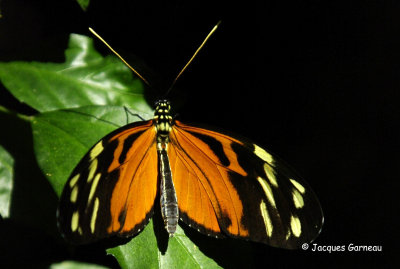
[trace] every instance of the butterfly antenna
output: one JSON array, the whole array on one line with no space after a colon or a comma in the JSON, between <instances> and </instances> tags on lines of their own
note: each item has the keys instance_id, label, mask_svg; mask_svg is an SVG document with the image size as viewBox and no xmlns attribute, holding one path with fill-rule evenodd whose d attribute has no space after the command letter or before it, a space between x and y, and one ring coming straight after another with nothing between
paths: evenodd
<instances>
[{"instance_id":1,"label":"butterfly antenna","mask_svg":"<svg viewBox=\"0 0 400 269\"><path fill-rule=\"evenodd\" d=\"M151 87L151 86L147 80L137 72L134 68L130 66L128 62L123 59L122 56L119 55L104 39L91 28L89 26L89 29L94 36L95 36L105 44L120 60L129 68L145 83L149 86Z\"/></svg>"},{"instance_id":2,"label":"butterfly antenna","mask_svg":"<svg viewBox=\"0 0 400 269\"><path fill-rule=\"evenodd\" d=\"M211 36L217 29L221 21L219 21L212 29L208 34L204 40L201 44L197 49L193 55L190 59L182 69L176 77L167 91L165 95L166 96L167 96L174 86L179 78L182 74L188 67L192 62L199 52L203 47Z\"/></svg>"}]
</instances>

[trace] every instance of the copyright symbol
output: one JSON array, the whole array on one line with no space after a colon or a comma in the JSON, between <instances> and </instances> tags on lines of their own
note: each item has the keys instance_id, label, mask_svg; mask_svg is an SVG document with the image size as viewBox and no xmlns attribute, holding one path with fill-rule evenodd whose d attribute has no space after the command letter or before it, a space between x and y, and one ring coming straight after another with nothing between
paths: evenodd
<instances>
[{"instance_id":1,"label":"copyright symbol","mask_svg":"<svg viewBox=\"0 0 400 269\"><path fill-rule=\"evenodd\" d=\"M304 243L303 245L302 243L302 248L303 250L307 250L309 247L310 246L306 243Z\"/></svg>"}]
</instances>

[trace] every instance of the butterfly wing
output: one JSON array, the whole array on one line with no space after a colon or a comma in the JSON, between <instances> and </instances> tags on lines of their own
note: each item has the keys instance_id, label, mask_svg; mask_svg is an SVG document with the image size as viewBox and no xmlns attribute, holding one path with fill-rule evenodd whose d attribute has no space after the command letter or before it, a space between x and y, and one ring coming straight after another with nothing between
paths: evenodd
<instances>
[{"instance_id":1,"label":"butterfly wing","mask_svg":"<svg viewBox=\"0 0 400 269\"><path fill-rule=\"evenodd\" d=\"M292 249L300 247L305 242L309 243L316 238L320 231L323 223L323 214L317 198L307 183L297 177L293 171L281 161L277 159L258 146L244 139L238 139L223 133L183 124L176 120L171 133L171 145L168 152L177 195L181 219L186 223L201 232L209 235L220 236L226 235L264 243L277 247Z\"/></svg>"},{"instance_id":2,"label":"butterfly wing","mask_svg":"<svg viewBox=\"0 0 400 269\"><path fill-rule=\"evenodd\" d=\"M58 211L58 222L60 230L66 239L73 243L86 243L113 235L130 236L140 231L148 223L152 213L157 190L157 153L155 143L156 132L152 120L141 122L136 122L118 129L106 136L90 149L73 171L64 188L61 198Z\"/></svg>"}]
</instances>

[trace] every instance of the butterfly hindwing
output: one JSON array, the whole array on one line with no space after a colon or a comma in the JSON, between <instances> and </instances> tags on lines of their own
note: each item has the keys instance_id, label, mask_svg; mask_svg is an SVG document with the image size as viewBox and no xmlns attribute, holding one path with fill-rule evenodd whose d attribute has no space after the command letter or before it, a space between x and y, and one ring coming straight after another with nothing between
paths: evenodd
<instances>
[{"instance_id":1,"label":"butterfly hindwing","mask_svg":"<svg viewBox=\"0 0 400 269\"><path fill-rule=\"evenodd\" d=\"M171 146L169 152L180 212L182 220L203 233L218 236L226 235L269 244L273 246L287 248L298 248L302 243L311 241L319 234L323 220L322 212L316 197L306 182L299 179L291 169L261 148L244 139L238 139L223 133L187 125L176 121L171 134Z\"/></svg>"},{"instance_id":2,"label":"butterfly hindwing","mask_svg":"<svg viewBox=\"0 0 400 269\"><path fill-rule=\"evenodd\" d=\"M73 243L86 243L113 235L128 236L139 232L148 222L153 212L154 201L157 193L157 153L155 145L156 130L152 128L153 120L133 123L120 128L109 134L94 145L82 159L72 173L65 186L62 194L58 211L58 223L64 237Z\"/></svg>"}]
</instances>

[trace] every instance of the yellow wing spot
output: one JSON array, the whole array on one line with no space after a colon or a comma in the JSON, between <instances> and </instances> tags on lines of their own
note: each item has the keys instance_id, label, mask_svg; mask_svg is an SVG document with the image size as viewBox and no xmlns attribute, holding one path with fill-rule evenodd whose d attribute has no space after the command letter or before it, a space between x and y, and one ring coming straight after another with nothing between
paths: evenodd
<instances>
[{"instance_id":1,"label":"yellow wing spot","mask_svg":"<svg viewBox=\"0 0 400 269\"><path fill-rule=\"evenodd\" d=\"M78 229L79 219L79 212L77 211L75 211L72 216L71 221L71 228L72 232L74 232Z\"/></svg>"},{"instance_id":2,"label":"yellow wing spot","mask_svg":"<svg viewBox=\"0 0 400 269\"><path fill-rule=\"evenodd\" d=\"M301 233L301 225L300 221L298 217L292 215L291 218L291 229L294 236L299 237L300 237Z\"/></svg>"},{"instance_id":3,"label":"yellow wing spot","mask_svg":"<svg viewBox=\"0 0 400 269\"><path fill-rule=\"evenodd\" d=\"M103 150L104 148L102 144L102 141L99 142L94 146L90 152L90 160L92 160L96 158Z\"/></svg>"},{"instance_id":4,"label":"yellow wing spot","mask_svg":"<svg viewBox=\"0 0 400 269\"><path fill-rule=\"evenodd\" d=\"M303 207L304 205L304 201L302 196L298 190L296 189L294 189L292 193L293 197L293 201L296 208L299 209Z\"/></svg>"},{"instance_id":5,"label":"yellow wing spot","mask_svg":"<svg viewBox=\"0 0 400 269\"><path fill-rule=\"evenodd\" d=\"M254 153L260 158L271 165L273 165L274 160L271 154L270 154L263 149L258 146L254 144Z\"/></svg>"},{"instance_id":6,"label":"yellow wing spot","mask_svg":"<svg viewBox=\"0 0 400 269\"><path fill-rule=\"evenodd\" d=\"M270 237L272 236L273 226L268 212L267 209L265 202L262 200L260 204L260 209L262 217L263 217L266 230L267 236Z\"/></svg>"},{"instance_id":7,"label":"yellow wing spot","mask_svg":"<svg viewBox=\"0 0 400 269\"><path fill-rule=\"evenodd\" d=\"M98 211L99 207L99 199L100 198L96 197L93 208L91 220L90 225L91 230L92 234L94 233L95 229L95 225Z\"/></svg>"},{"instance_id":8,"label":"yellow wing spot","mask_svg":"<svg viewBox=\"0 0 400 269\"><path fill-rule=\"evenodd\" d=\"M71 192L70 199L71 202L74 203L77 201L78 191L78 186L74 186L74 187Z\"/></svg>"},{"instance_id":9,"label":"yellow wing spot","mask_svg":"<svg viewBox=\"0 0 400 269\"><path fill-rule=\"evenodd\" d=\"M90 165L89 168L89 172L87 180L88 183L92 180L95 173L97 169L98 164L98 160L96 159L94 159Z\"/></svg>"},{"instance_id":10,"label":"yellow wing spot","mask_svg":"<svg viewBox=\"0 0 400 269\"><path fill-rule=\"evenodd\" d=\"M77 182L80 176L80 174L76 174L70 181L69 184L72 189Z\"/></svg>"},{"instance_id":11,"label":"yellow wing spot","mask_svg":"<svg viewBox=\"0 0 400 269\"><path fill-rule=\"evenodd\" d=\"M288 229L286 236L286 238L284 239L288 240L291 234L291 231Z\"/></svg>"},{"instance_id":12,"label":"yellow wing spot","mask_svg":"<svg viewBox=\"0 0 400 269\"><path fill-rule=\"evenodd\" d=\"M99 180L101 176L101 173L97 173L93 181L89 194L88 203L87 205L89 206L89 204L90 204L98 184Z\"/></svg>"},{"instance_id":13,"label":"yellow wing spot","mask_svg":"<svg viewBox=\"0 0 400 269\"><path fill-rule=\"evenodd\" d=\"M305 193L305 188L299 183L293 179L290 179L291 182L300 193L303 194Z\"/></svg>"},{"instance_id":14,"label":"yellow wing spot","mask_svg":"<svg viewBox=\"0 0 400 269\"><path fill-rule=\"evenodd\" d=\"M265 163L264 166L264 170L270 182L274 187L278 188L278 184L276 178L275 172L273 168L267 163Z\"/></svg>"},{"instance_id":15,"label":"yellow wing spot","mask_svg":"<svg viewBox=\"0 0 400 269\"><path fill-rule=\"evenodd\" d=\"M257 179L264 191L268 200L273 207L276 208L276 204L274 198L270 185L266 182L266 180L260 177L257 177Z\"/></svg>"},{"instance_id":16,"label":"yellow wing spot","mask_svg":"<svg viewBox=\"0 0 400 269\"><path fill-rule=\"evenodd\" d=\"M81 227L78 228L78 232L81 236L83 233L83 231Z\"/></svg>"}]
</instances>

